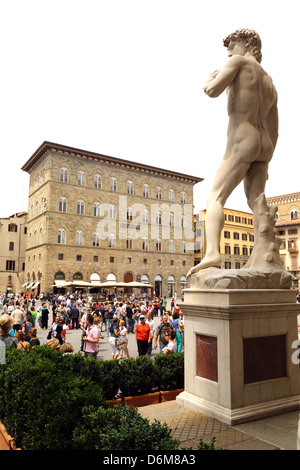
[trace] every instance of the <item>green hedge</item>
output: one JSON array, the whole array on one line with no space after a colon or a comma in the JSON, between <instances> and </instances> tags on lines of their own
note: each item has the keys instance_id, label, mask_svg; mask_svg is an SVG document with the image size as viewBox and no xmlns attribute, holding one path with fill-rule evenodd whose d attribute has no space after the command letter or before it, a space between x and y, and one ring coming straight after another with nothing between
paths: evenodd
<instances>
[{"instance_id":1,"label":"green hedge","mask_svg":"<svg viewBox=\"0 0 300 470\"><path fill-rule=\"evenodd\" d=\"M172 439L169 428L157 422L151 424L140 416L136 410L123 406L110 408L106 400L112 400L119 391L125 396L149 393L155 390L169 390L183 387L183 353L156 356L152 358L145 356L134 359L125 359L121 361L99 361L92 358L84 358L80 353L73 355L63 355L59 352L45 346L39 346L25 351L7 350L5 364L0 364L0 418L17 445L24 450L63 450L80 448L117 449L137 450L141 444L139 436L144 436L150 450L175 448L178 442ZM118 439L118 444L111 447L113 440Z\"/></svg>"}]
</instances>

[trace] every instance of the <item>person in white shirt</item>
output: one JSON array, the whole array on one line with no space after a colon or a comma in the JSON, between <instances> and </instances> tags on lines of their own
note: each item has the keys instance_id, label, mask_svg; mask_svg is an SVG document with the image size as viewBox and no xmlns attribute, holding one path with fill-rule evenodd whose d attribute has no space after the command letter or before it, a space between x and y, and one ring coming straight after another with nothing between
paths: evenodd
<instances>
[{"instance_id":1,"label":"person in white shirt","mask_svg":"<svg viewBox=\"0 0 300 470\"><path fill-rule=\"evenodd\" d=\"M155 332L155 323L153 319L152 315L150 311L148 311L147 314L147 318L146 323L148 323L150 327L150 338L151 338L148 346L147 355L150 356L152 352L152 345Z\"/></svg>"},{"instance_id":2,"label":"person in white shirt","mask_svg":"<svg viewBox=\"0 0 300 470\"><path fill-rule=\"evenodd\" d=\"M176 334L175 330L169 330L166 334L165 332L165 337L168 341L168 343L163 349L163 354L167 354L172 352L176 352L177 350L177 346L175 342L175 338Z\"/></svg>"}]
</instances>

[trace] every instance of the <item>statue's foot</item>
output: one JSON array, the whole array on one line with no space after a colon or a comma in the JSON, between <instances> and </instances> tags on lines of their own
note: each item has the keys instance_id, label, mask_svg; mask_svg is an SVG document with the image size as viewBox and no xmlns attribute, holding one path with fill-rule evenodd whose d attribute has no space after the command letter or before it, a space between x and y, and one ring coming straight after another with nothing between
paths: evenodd
<instances>
[{"instance_id":1,"label":"statue's foot","mask_svg":"<svg viewBox=\"0 0 300 470\"><path fill-rule=\"evenodd\" d=\"M221 264L221 257L220 253L215 255L207 256L206 255L200 263L195 266L191 268L187 275L187 277L189 277L193 274L198 272L201 270L211 267L220 268Z\"/></svg>"}]
</instances>

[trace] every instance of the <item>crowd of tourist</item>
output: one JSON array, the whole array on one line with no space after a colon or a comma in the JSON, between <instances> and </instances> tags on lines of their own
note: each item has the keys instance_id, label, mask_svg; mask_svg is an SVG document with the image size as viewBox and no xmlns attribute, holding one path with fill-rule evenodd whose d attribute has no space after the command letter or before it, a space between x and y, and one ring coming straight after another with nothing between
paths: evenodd
<instances>
[{"instance_id":1,"label":"crowd of tourist","mask_svg":"<svg viewBox=\"0 0 300 470\"><path fill-rule=\"evenodd\" d=\"M48 330L47 346L61 350L64 354L73 353L76 348L66 340L67 329L82 329L81 350L85 356L97 357L99 350L99 341L105 333L109 340L112 359L121 359L129 357L128 341L130 333L135 335L138 355L151 355L152 351L158 347L161 354L167 354L171 352L179 352L183 351L184 321L183 314L176 305L176 301L173 297L168 310L166 297L150 299L146 294L141 298L137 298L133 295L126 297L121 301L113 296L107 296L104 301L95 300L90 294L79 293L64 295L41 296L39 305L36 309L36 299L32 296L21 294L12 294L8 297L0 294L0 338L7 347L15 347L19 349L36 346L40 344L37 333L38 328ZM158 325L153 319L160 316Z\"/></svg>"}]
</instances>

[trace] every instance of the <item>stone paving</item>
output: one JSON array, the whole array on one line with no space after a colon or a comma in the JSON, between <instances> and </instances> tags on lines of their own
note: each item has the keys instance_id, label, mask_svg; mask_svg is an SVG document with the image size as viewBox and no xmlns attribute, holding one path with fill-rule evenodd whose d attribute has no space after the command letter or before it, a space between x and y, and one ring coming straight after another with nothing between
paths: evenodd
<instances>
[{"instance_id":1,"label":"stone paving","mask_svg":"<svg viewBox=\"0 0 300 470\"><path fill-rule=\"evenodd\" d=\"M189 448L193 450L197 450L201 439L205 444L210 444L213 437L217 438L214 445L215 449L234 450L278 450L279 448L264 441L256 438L244 432L240 431L233 426L230 426L215 419L192 411L180 405L175 400L158 404L141 407L139 409L140 414L151 421L156 419L167 424L172 430L172 436L180 441L180 447Z\"/></svg>"}]
</instances>

